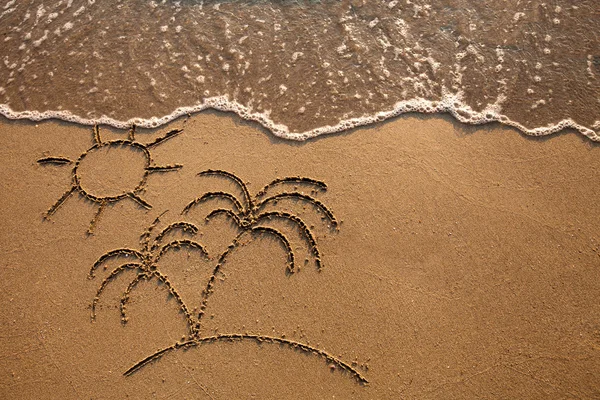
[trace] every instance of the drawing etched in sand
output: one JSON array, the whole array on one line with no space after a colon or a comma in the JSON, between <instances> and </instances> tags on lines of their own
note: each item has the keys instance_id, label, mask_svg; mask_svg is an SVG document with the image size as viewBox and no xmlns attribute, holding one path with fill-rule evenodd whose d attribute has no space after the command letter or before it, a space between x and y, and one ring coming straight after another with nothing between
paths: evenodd
<instances>
[{"instance_id":1,"label":"drawing etched in sand","mask_svg":"<svg viewBox=\"0 0 600 400\"><path fill-rule=\"evenodd\" d=\"M98 270L110 260L124 258L126 262L112 270L101 283L92 302L92 320L96 319L96 308L102 294L107 286L125 271L132 270L137 272L122 294L120 301L120 310L123 324L128 323L126 308L133 291L142 280L150 281L154 279L163 284L175 300L187 323L188 335L179 342L160 350L137 362L124 373L127 377L171 351L224 341L234 342L253 341L262 344L276 344L320 357L331 366L346 372L361 385L369 381L353 366L323 350L305 343L269 335L234 332L221 334L205 335L201 334L202 320L217 277L225 278L223 271L228 257L240 244L243 236L248 235L251 239L260 236L271 236L281 244L287 255L286 273L291 274L296 272L294 251L287 237L279 230L267 225L276 219L285 221L301 234L318 270L322 268L321 256L315 237L305 222L298 216L285 212L264 210L268 204L274 205L280 199L288 198L312 205L323 214L323 220L333 229L337 229L338 223L333 213L320 200L297 191L297 185L311 186L313 193L326 190L327 186L324 182L308 178L296 177L279 178L268 184L253 197L249 193L246 184L234 174L220 170L205 170L199 176L215 175L233 182L242 194L241 199L228 192L208 192L192 201L184 208L182 215L186 214L194 207L202 203L217 199L225 200L231 204L231 208L217 208L211 211L206 218L206 222L216 215L223 214L229 217L239 229L239 233L220 256L201 295L201 303L194 315L170 280L160 271L158 263L162 256L170 250L184 248L201 253L203 257L209 258L203 245L190 239L181 239L164 243L164 237L176 230L193 238L198 232L198 228L190 223L181 221L170 224L151 239L159 222L160 216L151 224L141 236L141 250L122 248L107 252L96 261L90 271L90 278L94 278ZM281 186L284 190L276 194L269 195L275 186Z\"/></svg>"},{"instance_id":2,"label":"drawing etched in sand","mask_svg":"<svg viewBox=\"0 0 600 400\"><path fill-rule=\"evenodd\" d=\"M99 126L95 125L93 129L93 146L81 154L76 161L60 156L45 157L36 161L41 165L61 165L74 164L72 171L72 186L45 212L44 219L48 219L65 203L68 198L76 193L99 206L88 228L87 233L92 234L104 209L108 204L116 202L122 199L129 198L145 209L153 208L150 204L139 195L145 188L148 175L152 173L173 171L179 169L183 166L179 164L160 166L154 165L150 150L182 132L184 128L179 128L171 130L147 145L135 140L135 124L129 130L127 139L112 140L104 142L101 138ZM129 160L126 165L132 170L131 179L124 180L111 180L109 175L93 165L102 163L109 164L119 157ZM80 173L82 169L88 170L89 174L84 176ZM122 167L122 162L113 162Z\"/></svg>"}]
</instances>

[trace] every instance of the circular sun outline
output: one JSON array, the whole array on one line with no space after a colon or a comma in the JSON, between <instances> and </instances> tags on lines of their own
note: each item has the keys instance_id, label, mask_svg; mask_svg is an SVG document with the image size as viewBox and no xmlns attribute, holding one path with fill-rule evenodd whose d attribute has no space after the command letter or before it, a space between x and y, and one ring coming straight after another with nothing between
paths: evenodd
<instances>
[{"instance_id":1,"label":"circular sun outline","mask_svg":"<svg viewBox=\"0 0 600 400\"><path fill-rule=\"evenodd\" d=\"M151 209L152 205L138 195L144 190L149 174L157 172L166 172L181 169L182 165L178 164L159 166L155 166L149 149L161 144L182 132L183 128L174 129L150 143L144 144L135 140L135 124L129 131L127 139L119 139L105 142L101 141L99 125L93 125L93 137L94 145L82 153L76 161L60 156L43 157L36 161L42 165L61 165L74 164L71 174L72 178L71 187L44 213L44 219L48 220L66 201L70 197L76 193L88 200L99 205L98 209L90 222L87 233L92 235L105 206L123 199L129 198L145 209ZM105 147L128 147L142 152L145 159L144 173L136 187L131 190L116 195L106 196L95 195L81 186L81 179L77 172L80 165L87 155Z\"/></svg>"},{"instance_id":2,"label":"circular sun outline","mask_svg":"<svg viewBox=\"0 0 600 400\"><path fill-rule=\"evenodd\" d=\"M75 185L83 192L85 196L95 201L101 202L107 199L110 201L116 201L129 195L129 193L139 193L143 188L146 182L148 175L148 169L151 163L151 157L150 153L145 146L137 142L132 142L128 140L115 140L109 142L101 143L95 145L80 156L76 162L73 171L74 186ZM144 168L145 172L138 184L133 190L124 192L118 195L102 196L93 195L90 190L86 190L81 184L80 178L77 171L82 161L90 154L101 149L110 147L117 148L129 147L133 150L140 151L145 159L144 164Z\"/></svg>"}]
</instances>

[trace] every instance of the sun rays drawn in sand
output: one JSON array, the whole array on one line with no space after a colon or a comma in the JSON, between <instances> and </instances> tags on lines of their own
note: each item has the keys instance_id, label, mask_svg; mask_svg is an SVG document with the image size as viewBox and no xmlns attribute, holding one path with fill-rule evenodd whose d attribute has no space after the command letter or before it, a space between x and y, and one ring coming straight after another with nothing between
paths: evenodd
<instances>
[{"instance_id":1,"label":"sun rays drawn in sand","mask_svg":"<svg viewBox=\"0 0 600 400\"><path fill-rule=\"evenodd\" d=\"M148 175L154 173L173 171L182 168L182 165L177 164L161 166L154 165L150 150L181 133L183 128L174 129L150 143L144 144L135 140L135 124L129 131L127 139L112 140L105 142L101 140L99 125L94 125L93 130L93 146L81 154L76 161L60 156L45 157L36 161L42 165L67 165L74 164L72 171L72 180L71 187L44 213L44 219L48 220L72 195L77 194L99 206L88 227L87 233L92 234L104 209L110 204L123 199L130 199L145 209L149 209L153 207L139 195L145 188ZM93 170L93 164L107 157L108 152L114 154L127 152L127 157L132 159L137 158L143 162L143 169L137 172L138 180L125 189L118 187L110 188L101 194L96 192L93 187L107 180L105 176L98 176L93 179L87 179L79 173L80 168L88 166Z\"/></svg>"},{"instance_id":2,"label":"sun rays drawn in sand","mask_svg":"<svg viewBox=\"0 0 600 400\"><path fill-rule=\"evenodd\" d=\"M218 277L225 279L223 272L227 257L242 243L241 239L243 235L249 235L251 239L262 236L272 236L281 244L287 255L286 273L292 274L296 271L294 252L289 241L281 231L265 225L275 219L285 220L300 233L314 259L317 270L322 268L321 257L314 235L301 218L292 214L278 211L262 211L266 204L273 203L282 198L293 198L310 204L321 211L330 227L336 229L338 224L332 212L322 203L316 199L293 190L266 197L274 186L281 185L286 188L291 183L311 186L314 191L325 191L326 185L322 182L310 179L297 177L278 179L265 186L253 199L250 195L246 186L237 176L227 172L218 170L208 170L198 174L202 176L215 175L227 179L235 183L243 194L240 202L235 195L224 192L209 192L196 199L186 206L182 214L188 213L191 208L211 199L227 199L232 205L231 209L214 209L206 218L207 222L217 214L225 214L238 226L240 232L220 256L201 295L201 303L197 313L192 313L170 281L159 269L157 264L163 254L173 248L186 247L201 253L204 258L208 258L205 248L199 243L188 239L173 241L163 244L164 237L175 229L193 237L199 231L195 225L185 222L175 222L158 233L155 238L151 239L160 217L141 235L141 251L125 248L113 250L100 257L90 270L90 278L111 259L127 259L127 262L112 270L101 283L92 304L92 320L96 319L96 308L102 294L108 284L127 270L134 270L138 272L123 292L120 302L120 310L123 324L127 323L126 306L133 291L140 281L154 279L163 284L170 294L176 301L180 311L185 317L189 333L181 341L160 350L139 361L123 373L129 376L174 350L191 348L218 342L235 342L250 341L260 344L273 344L322 358L333 370L338 369L347 373L360 384L368 384L367 379L352 365L319 348L298 341L267 335L235 332L209 335L201 335L202 321L210 296L214 291L214 284Z\"/></svg>"}]
</instances>

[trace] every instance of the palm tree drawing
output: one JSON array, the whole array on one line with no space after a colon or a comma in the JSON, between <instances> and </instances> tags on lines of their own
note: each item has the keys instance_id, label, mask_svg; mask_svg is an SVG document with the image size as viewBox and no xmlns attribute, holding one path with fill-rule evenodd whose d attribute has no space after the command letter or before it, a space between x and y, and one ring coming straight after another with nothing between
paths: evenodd
<instances>
[{"instance_id":1,"label":"palm tree drawing","mask_svg":"<svg viewBox=\"0 0 600 400\"><path fill-rule=\"evenodd\" d=\"M289 241L281 231L265 225L276 219L286 221L299 232L314 258L317 270L322 268L321 256L314 236L309 228L301 218L293 214L279 211L265 211L266 204L275 204L278 199L291 198L310 204L321 212L324 220L328 221L330 227L337 228L338 223L333 214L323 203L313 197L300 193L293 189L269 196L272 187L280 185L286 189L290 184L309 185L314 191L326 191L325 183L308 178L294 177L276 179L267 185L252 198L244 182L233 174L220 170L205 170L198 175L202 176L213 175L222 177L235 183L243 194L240 201L235 195L225 192L207 192L187 205L181 214L187 214L193 207L213 199L225 199L232 208L218 208L211 211L206 217L207 221L219 214L224 214L234 222L240 231L227 248L220 256L201 295L201 302L197 315L192 315L182 299L166 277L159 270L156 264L162 255L171 248L185 246L200 251L206 258L206 252L203 246L190 240L180 240L162 245L162 239L170 230L177 229L193 235L197 233L197 227L186 222L179 222L170 225L158 234L150 246L150 237L159 219L142 235L142 252L124 248L110 251L99 258L90 271L90 277L94 277L94 272L109 259L116 257L136 257L138 262L124 264L114 270L102 281L92 304L92 319L95 319L95 308L106 285L126 269L136 269L138 273L125 290L121 298L121 310L123 322L127 321L124 308L134 287L143 279L149 280L155 277L166 286L178 303L181 313L185 315L189 333L187 337L176 343L160 350L139 361L127 370L124 375L129 376L173 350L186 349L217 342L230 342L253 341L260 344L275 344L320 357L329 364L346 372L360 384L368 383L367 379L354 367L331 354L314 346L285 338L266 335L233 332L206 336L201 333L202 320L217 278L225 265L227 258L241 243L242 236L247 234L253 237L264 235L271 236L280 242L287 254L287 263L286 272L291 275L296 271L294 253Z\"/></svg>"},{"instance_id":2,"label":"palm tree drawing","mask_svg":"<svg viewBox=\"0 0 600 400\"><path fill-rule=\"evenodd\" d=\"M208 192L190 202L184 209L182 214L186 214L193 208L205 202L216 199L222 199L231 204L232 208L217 208L211 211L206 217L207 221L219 214L223 214L230 218L241 231L233 240L226 250L220 257L209 282L203 293L203 297L198 316L198 320L202 319L206 308L208 299L212 292L214 283L227 257L240 243L241 237L248 233L254 236L263 235L269 235L279 240L286 250L288 257L288 264L286 269L287 273L295 273L295 256L289 241L282 232L265 224L277 219L283 220L293 225L301 234L314 258L317 270L322 268L321 258L314 235L303 220L294 214L280 211L264 211L267 205L275 203L281 199L290 198L310 204L322 212L332 228L337 228L338 223L333 213L321 202L313 197L297 192L295 188L291 191L286 190L275 195L267 196L271 189L278 185L286 187L290 184L300 184L312 186L314 191L325 191L327 186L324 182L304 177L289 177L276 179L265 186L253 197L250 196L247 186L240 178L233 174L222 170L208 170L199 172L198 176L219 176L231 181L237 186L242 194L241 201L233 194L225 192Z\"/></svg>"},{"instance_id":3,"label":"palm tree drawing","mask_svg":"<svg viewBox=\"0 0 600 400\"><path fill-rule=\"evenodd\" d=\"M137 272L135 276L129 283L122 295L120 301L120 310L122 323L126 324L128 320L126 313L126 309L131 293L142 280L150 281L154 279L163 284L168 290L170 295L175 298L190 327L195 327L194 318L184 303L182 298L166 276L158 268L158 262L167 252L177 249L186 248L197 251L207 260L208 255L204 247L197 242L187 239L174 240L164 244L164 238L170 233L177 230L187 234L194 235L199 231L195 225L185 222L178 222L171 224L158 233L152 241L151 235L161 219L159 215L140 237L141 250L126 248L115 249L104 254L95 262L90 271L89 278L93 279L98 269L112 259L124 258L128 261L112 270L108 276L101 282L91 305L91 319L96 320L96 308L102 294L108 285L123 273L129 270Z\"/></svg>"}]
</instances>

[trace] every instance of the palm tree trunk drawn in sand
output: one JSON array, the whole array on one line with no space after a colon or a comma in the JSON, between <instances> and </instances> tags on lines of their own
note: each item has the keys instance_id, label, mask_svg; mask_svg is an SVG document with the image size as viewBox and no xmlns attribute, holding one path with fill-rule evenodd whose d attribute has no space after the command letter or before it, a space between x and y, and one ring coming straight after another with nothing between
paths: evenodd
<instances>
[{"instance_id":1,"label":"palm tree trunk drawn in sand","mask_svg":"<svg viewBox=\"0 0 600 400\"><path fill-rule=\"evenodd\" d=\"M355 363L349 364L327 352L311 345L280 337L259 334L239 333L227 333L204 336L200 333L201 325L216 279L220 275L228 257L240 244L243 236L248 235L252 237L270 236L276 239L286 251L287 257L286 273L293 274L296 270L294 252L287 237L280 231L265 224L275 220L286 221L300 233L312 256L318 271L323 267L321 257L315 238L310 229L301 218L290 213L279 211L265 211L268 205L273 205L283 199L291 199L311 205L323 214L323 219L331 229L338 230L338 222L332 212L321 202L315 198L297 191L297 185L312 187L311 195L327 189L326 183L309 178L293 177L275 179L251 198L245 183L235 175L221 170L206 170L197 175L202 176L216 176L230 180L237 186L242 194L241 200L234 195L226 192L208 192L192 201L183 209L182 216L201 204L215 199L226 200L232 207L214 209L206 217L206 223L217 215L222 214L228 217L238 228L240 232L220 257L202 293L201 303L197 315L193 315L167 277L159 271L157 264L164 254L173 249L186 248L198 252L207 260L209 255L200 243L187 239L173 241L163 244L164 238L170 233L176 230L194 236L199 230L194 224L186 222L176 222L166 227L151 240L154 231L159 222L160 215L141 236L141 251L125 248L117 249L106 253L97 260L90 270L90 278L94 278L96 271L108 261L115 258L125 258L133 261L121 265L113 270L101 283L92 303L92 320L96 319L96 307L104 290L111 281L127 270L133 270L138 273L129 284L121 296L120 309L123 324L127 323L126 307L132 292L142 280L150 281L154 279L163 284L175 299L181 312L185 316L189 332L188 337L172 345L157 351L136 363L123 374L129 376L174 350L191 348L218 342L232 342L253 341L259 344L275 344L322 358L333 369L338 369L347 373L360 384L368 384L367 380L355 367ZM276 186L283 187L283 192L268 196L269 192ZM287 190L290 184L296 185L292 191Z\"/></svg>"}]
</instances>

